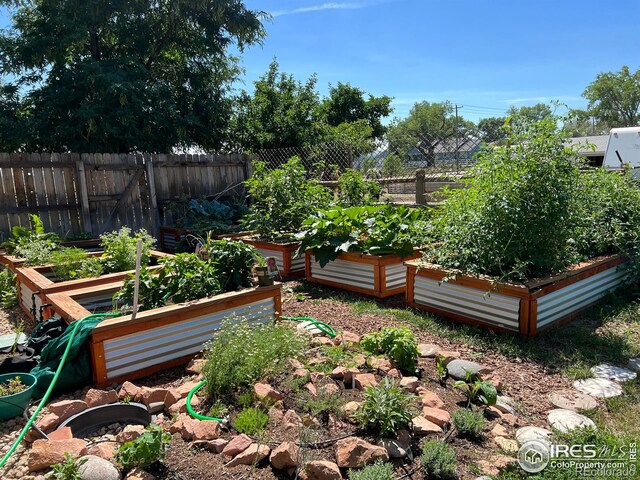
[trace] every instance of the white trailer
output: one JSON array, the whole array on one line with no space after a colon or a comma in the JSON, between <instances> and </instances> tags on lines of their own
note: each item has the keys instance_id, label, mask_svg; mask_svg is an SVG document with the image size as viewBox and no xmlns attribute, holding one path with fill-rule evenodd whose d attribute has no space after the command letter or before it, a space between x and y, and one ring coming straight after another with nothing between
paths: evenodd
<instances>
[{"instance_id":1,"label":"white trailer","mask_svg":"<svg viewBox=\"0 0 640 480\"><path fill-rule=\"evenodd\" d=\"M640 127L629 127L625 128L615 128L611 130L603 162L603 167L611 169L621 169L628 165L633 169L635 177L640 173Z\"/></svg>"}]
</instances>

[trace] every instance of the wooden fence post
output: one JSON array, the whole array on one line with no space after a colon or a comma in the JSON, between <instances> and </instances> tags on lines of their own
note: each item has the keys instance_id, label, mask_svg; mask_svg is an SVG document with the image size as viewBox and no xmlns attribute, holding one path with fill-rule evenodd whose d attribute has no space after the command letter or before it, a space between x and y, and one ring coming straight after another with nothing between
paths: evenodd
<instances>
[{"instance_id":1,"label":"wooden fence post","mask_svg":"<svg viewBox=\"0 0 640 480\"><path fill-rule=\"evenodd\" d=\"M93 233L90 211L84 163L82 160L76 160L76 165L77 177L79 184L79 198L82 210L83 230L91 234Z\"/></svg>"},{"instance_id":2,"label":"wooden fence post","mask_svg":"<svg viewBox=\"0 0 640 480\"><path fill-rule=\"evenodd\" d=\"M147 182L149 190L151 214L152 216L153 234L155 238L160 238L160 219L157 200L155 178L152 155L145 155L145 163L147 178Z\"/></svg>"},{"instance_id":3,"label":"wooden fence post","mask_svg":"<svg viewBox=\"0 0 640 480\"><path fill-rule=\"evenodd\" d=\"M425 186L425 173L424 169L416 169L416 186L415 199L415 203L419 205L426 205Z\"/></svg>"}]
</instances>

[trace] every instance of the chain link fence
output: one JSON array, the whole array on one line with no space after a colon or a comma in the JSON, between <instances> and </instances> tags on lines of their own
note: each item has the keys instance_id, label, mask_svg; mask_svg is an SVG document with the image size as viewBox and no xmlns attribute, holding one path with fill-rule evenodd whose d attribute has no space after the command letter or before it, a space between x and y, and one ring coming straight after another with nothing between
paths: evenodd
<instances>
[{"instance_id":1,"label":"chain link fence","mask_svg":"<svg viewBox=\"0 0 640 480\"><path fill-rule=\"evenodd\" d=\"M457 182L469 168L476 164L476 157L487 137L486 133L472 128L467 128L455 134L437 136L404 134L400 135L394 132L381 141L364 145L354 145L343 142L330 142L311 146L262 150L257 153L259 159L267 164L267 168L277 168L294 156L300 157L310 177L332 185L346 169L351 168L361 171L369 178L378 179L387 198L399 203L414 203L416 198L416 170L424 169L426 182L436 184L439 188L443 182Z\"/></svg>"}]
</instances>

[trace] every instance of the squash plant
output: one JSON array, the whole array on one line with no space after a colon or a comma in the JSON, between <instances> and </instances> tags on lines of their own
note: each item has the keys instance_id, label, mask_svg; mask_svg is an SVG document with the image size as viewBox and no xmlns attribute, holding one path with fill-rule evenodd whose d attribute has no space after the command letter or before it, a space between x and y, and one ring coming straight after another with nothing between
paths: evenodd
<instances>
[{"instance_id":1,"label":"squash plant","mask_svg":"<svg viewBox=\"0 0 640 480\"><path fill-rule=\"evenodd\" d=\"M426 210L386 204L385 205L343 208L339 207L320 211L306 219L302 225L303 231L295 236L301 240L300 252L313 248L314 256L322 267L334 260L343 252L356 251L377 255L390 254L406 257L413 253L413 248L419 245L418 236L426 225Z\"/></svg>"},{"instance_id":2,"label":"squash plant","mask_svg":"<svg viewBox=\"0 0 640 480\"><path fill-rule=\"evenodd\" d=\"M252 230L256 230L261 238L269 240L291 237L294 233L299 232L304 219L319 209L326 208L330 205L332 198L331 192L314 180L308 179L302 161L297 157L292 157L287 163L278 168L270 170L264 162L255 162L253 176L245 182L249 195L253 198L253 203L243 221L243 225Z\"/></svg>"}]
</instances>

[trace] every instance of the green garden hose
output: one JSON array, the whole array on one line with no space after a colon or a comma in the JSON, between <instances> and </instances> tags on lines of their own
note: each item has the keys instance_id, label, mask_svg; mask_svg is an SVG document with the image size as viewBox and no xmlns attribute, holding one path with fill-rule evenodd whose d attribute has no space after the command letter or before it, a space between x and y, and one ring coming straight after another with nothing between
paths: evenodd
<instances>
[{"instance_id":1,"label":"green garden hose","mask_svg":"<svg viewBox=\"0 0 640 480\"><path fill-rule=\"evenodd\" d=\"M336 331L328 324L309 317L282 317L283 320L291 321L306 322L316 327L321 331L332 338L336 337ZM207 383L206 379L203 380L193 388L191 390L187 396L186 403L186 407L189 414L194 418L201 420L213 420L221 422L222 418L211 417L199 414L193 410L191 403L192 398L195 393Z\"/></svg>"},{"instance_id":2,"label":"green garden hose","mask_svg":"<svg viewBox=\"0 0 640 480\"><path fill-rule=\"evenodd\" d=\"M24 438L42 409L45 405L56 384L64 365L74 339L81 322L87 319L100 317L121 316L121 313L111 313L109 314L92 314L82 318L73 323L74 326L64 352L60 360L60 364L49 386L34 413L28 421L8 451L0 461L0 468L3 468L8 460L15 451L20 443Z\"/></svg>"}]
</instances>

